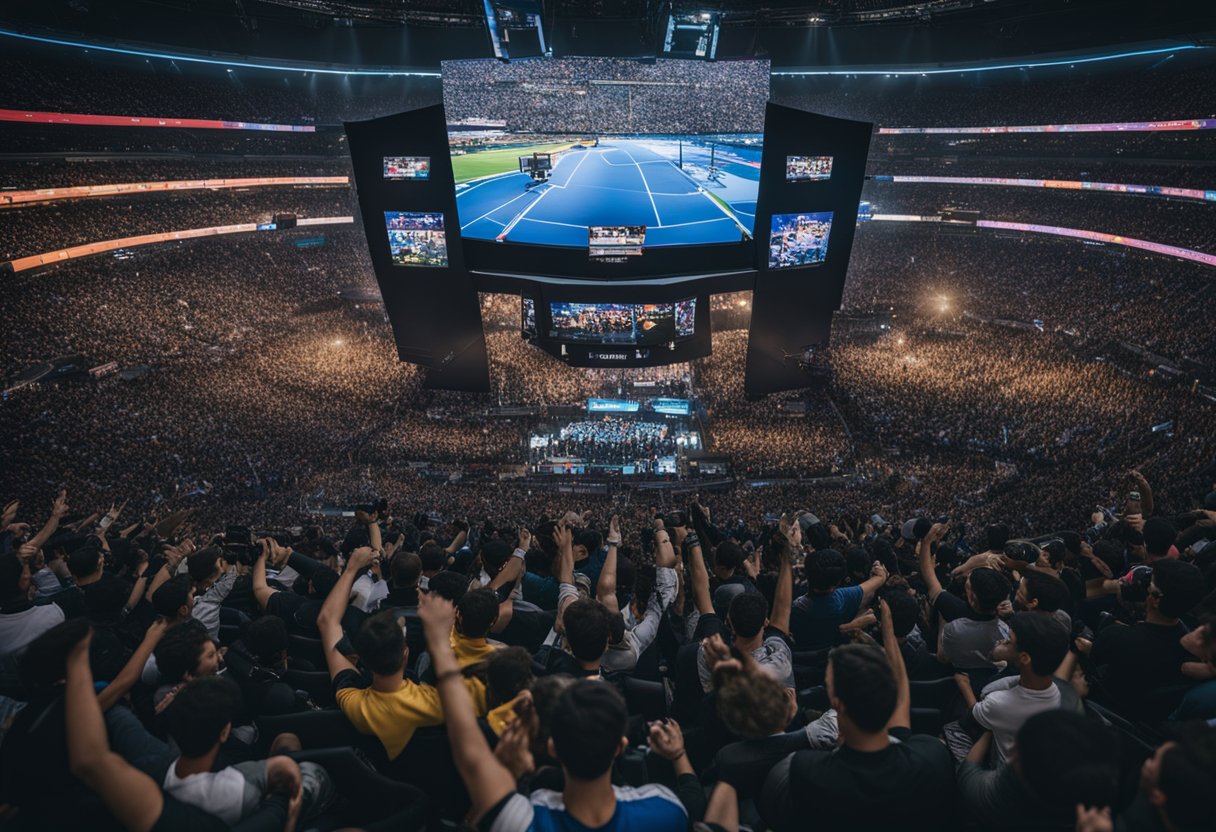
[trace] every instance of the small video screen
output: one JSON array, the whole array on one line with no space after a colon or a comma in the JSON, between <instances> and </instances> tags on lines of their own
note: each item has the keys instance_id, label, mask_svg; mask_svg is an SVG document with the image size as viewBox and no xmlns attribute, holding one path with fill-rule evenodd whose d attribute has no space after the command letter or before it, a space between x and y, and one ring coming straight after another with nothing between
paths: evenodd
<instances>
[{"instance_id":1,"label":"small video screen","mask_svg":"<svg viewBox=\"0 0 1216 832\"><path fill-rule=\"evenodd\" d=\"M829 156L808 156L786 155L786 180L791 182L824 181L831 178L833 157Z\"/></svg>"},{"instance_id":2,"label":"small video screen","mask_svg":"<svg viewBox=\"0 0 1216 832\"><path fill-rule=\"evenodd\" d=\"M646 226L589 226L588 233L589 255L594 258L641 255L645 242Z\"/></svg>"},{"instance_id":3,"label":"small video screen","mask_svg":"<svg viewBox=\"0 0 1216 832\"><path fill-rule=\"evenodd\" d=\"M664 55L672 57L695 58L715 60L720 30L720 19L718 13L706 11L704 12L688 12L669 15L665 29L662 50Z\"/></svg>"},{"instance_id":4,"label":"small video screen","mask_svg":"<svg viewBox=\"0 0 1216 832\"><path fill-rule=\"evenodd\" d=\"M421 212L395 212L385 211L385 221L392 263L399 266L448 267L448 256L444 226L444 217L442 213Z\"/></svg>"},{"instance_id":5,"label":"small video screen","mask_svg":"<svg viewBox=\"0 0 1216 832\"><path fill-rule=\"evenodd\" d=\"M550 302L551 337L569 342L611 345L655 345L673 341L675 336L673 304L631 304Z\"/></svg>"},{"instance_id":6,"label":"small video screen","mask_svg":"<svg viewBox=\"0 0 1216 832\"><path fill-rule=\"evenodd\" d=\"M693 336L695 333L696 297L675 302L674 309L676 337L680 338Z\"/></svg>"},{"instance_id":7,"label":"small video screen","mask_svg":"<svg viewBox=\"0 0 1216 832\"><path fill-rule=\"evenodd\" d=\"M550 306L553 337L574 342L585 342L609 344L635 344L633 306L628 304L607 304L552 302Z\"/></svg>"},{"instance_id":8,"label":"small video screen","mask_svg":"<svg viewBox=\"0 0 1216 832\"><path fill-rule=\"evenodd\" d=\"M589 398L587 401L587 409L589 413L606 412L638 412L640 409L640 402L631 400L619 400L600 398Z\"/></svg>"},{"instance_id":9,"label":"small video screen","mask_svg":"<svg viewBox=\"0 0 1216 832\"><path fill-rule=\"evenodd\" d=\"M526 339L536 336L536 304L533 298L521 295L522 313L521 336Z\"/></svg>"},{"instance_id":10,"label":"small video screen","mask_svg":"<svg viewBox=\"0 0 1216 832\"><path fill-rule=\"evenodd\" d=\"M775 269L814 266L824 262L826 258L833 216L832 212L801 214L781 214L772 216L768 268Z\"/></svg>"},{"instance_id":11,"label":"small video screen","mask_svg":"<svg viewBox=\"0 0 1216 832\"><path fill-rule=\"evenodd\" d=\"M386 180L429 180L430 157L400 156L392 156L383 158L383 175Z\"/></svg>"}]
</instances>

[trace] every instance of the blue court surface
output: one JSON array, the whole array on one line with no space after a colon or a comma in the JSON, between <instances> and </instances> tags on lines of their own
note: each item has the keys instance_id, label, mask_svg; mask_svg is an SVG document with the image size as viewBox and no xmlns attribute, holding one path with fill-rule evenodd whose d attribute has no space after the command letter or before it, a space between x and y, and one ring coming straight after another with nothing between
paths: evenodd
<instances>
[{"instance_id":1,"label":"blue court surface","mask_svg":"<svg viewBox=\"0 0 1216 832\"><path fill-rule=\"evenodd\" d=\"M588 246L588 226L646 225L645 247L737 242L752 235L759 176L760 148L715 147L712 178L710 170L710 147L665 139L608 139L593 147L577 146L556 158L549 181L528 189L529 175L513 172L471 181L457 187L457 203L463 237L506 242L579 247Z\"/></svg>"}]
</instances>

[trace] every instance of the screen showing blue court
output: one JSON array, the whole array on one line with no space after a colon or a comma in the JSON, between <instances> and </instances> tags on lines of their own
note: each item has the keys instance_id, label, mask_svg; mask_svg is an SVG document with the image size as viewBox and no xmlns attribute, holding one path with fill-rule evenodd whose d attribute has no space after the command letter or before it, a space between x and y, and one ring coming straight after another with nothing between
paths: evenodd
<instances>
[{"instance_id":1,"label":"screen showing blue court","mask_svg":"<svg viewBox=\"0 0 1216 832\"><path fill-rule=\"evenodd\" d=\"M519 135L489 131L491 135L449 132L462 236L469 239L587 249L596 227L627 227L644 229L644 247L737 243L752 239L759 181L762 139L760 134L686 135ZM532 165L531 160L548 156L552 166Z\"/></svg>"},{"instance_id":2,"label":"screen showing blue court","mask_svg":"<svg viewBox=\"0 0 1216 832\"><path fill-rule=\"evenodd\" d=\"M812 266L820 264L826 260L833 215L831 211L817 213L783 214L772 215L768 265L769 269L779 269Z\"/></svg>"}]
</instances>

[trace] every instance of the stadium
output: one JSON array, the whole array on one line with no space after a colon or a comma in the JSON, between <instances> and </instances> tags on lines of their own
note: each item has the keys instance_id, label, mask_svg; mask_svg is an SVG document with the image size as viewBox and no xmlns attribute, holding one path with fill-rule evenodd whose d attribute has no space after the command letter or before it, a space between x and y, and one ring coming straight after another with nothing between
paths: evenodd
<instances>
[{"instance_id":1,"label":"stadium","mask_svg":"<svg viewBox=\"0 0 1216 832\"><path fill-rule=\"evenodd\" d=\"M1120 0L663 0L13 0L0 9L0 442L0 819L11 829L522 830L1213 830L1216 817L1207 789L1216 771L1216 6L1172 0L1149 7Z\"/></svg>"}]
</instances>

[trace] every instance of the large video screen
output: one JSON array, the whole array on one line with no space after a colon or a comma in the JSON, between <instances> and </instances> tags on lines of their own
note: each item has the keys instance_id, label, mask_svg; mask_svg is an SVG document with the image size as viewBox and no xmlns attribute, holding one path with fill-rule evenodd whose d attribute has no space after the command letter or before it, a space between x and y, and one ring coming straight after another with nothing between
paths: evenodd
<instances>
[{"instance_id":1,"label":"large video screen","mask_svg":"<svg viewBox=\"0 0 1216 832\"><path fill-rule=\"evenodd\" d=\"M832 212L798 214L777 214L772 216L768 264L770 269L778 269L818 265L826 259L833 216Z\"/></svg>"},{"instance_id":2,"label":"large video screen","mask_svg":"<svg viewBox=\"0 0 1216 832\"><path fill-rule=\"evenodd\" d=\"M550 302L551 337L575 343L615 345L653 345L673 341L675 337L674 307L671 303L649 304Z\"/></svg>"},{"instance_id":3,"label":"large video screen","mask_svg":"<svg viewBox=\"0 0 1216 832\"><path fill-rule=\"evenodd\" d=\"M768 95L768 62L742 61L719 64L679 60L641 61L573 58L514 64L478 61L443 62L443 88L462 237L474 240L596 250L597 257L636 252L636 245L612 253L596 243L613 236L611 229L629 229L628 241L643 240L641 248L736 243L752 239L761 160L764 105Z\"/></svg>"},{"instance_id":4,"label":"large video screen","mask_svg":"<svg viewBox=\"0 0 1216 832\"><path fill-rule=\"evenodd\" d=\"M448 258L444 226L444 217L442 213L385 211L384 216L392 263L401 266L447 267Z\"/></svg>"}]
</instances>

